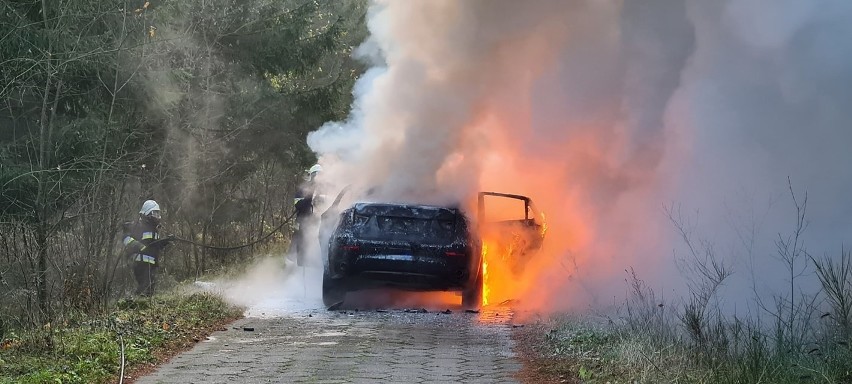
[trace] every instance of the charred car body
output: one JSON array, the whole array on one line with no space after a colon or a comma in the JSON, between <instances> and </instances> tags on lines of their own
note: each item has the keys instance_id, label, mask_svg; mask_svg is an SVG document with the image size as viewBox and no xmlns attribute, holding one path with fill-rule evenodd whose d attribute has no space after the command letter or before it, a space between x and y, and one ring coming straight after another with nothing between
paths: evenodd
<instances>
[{"instance_id":1,"label":"charred car body","mask_svg":"<svg viewBox=\"0 0 852 384\"><path fill-rule=\"evenodd\" d=\"M323 300L326 307L344 301L346 292L364 289L386 287L419 291L461 291L462 305L468 308L478 307L482 299L483 280L481 229L505 239L504 249L516 250L519 259L527 259L530 253L540 248L544 233L536 211L529 198L523 196L484 192L479 195L477 219L479 227L459 208L412 204L367 202L357 203L342 211L332 232L327 235L327 251L324 262L323 287ZM485 221L485 201L488 196L521 201L524 209L516 220ZM325 213L322 220L327 222L331 217Z\"/></svg>"}]
</instances>

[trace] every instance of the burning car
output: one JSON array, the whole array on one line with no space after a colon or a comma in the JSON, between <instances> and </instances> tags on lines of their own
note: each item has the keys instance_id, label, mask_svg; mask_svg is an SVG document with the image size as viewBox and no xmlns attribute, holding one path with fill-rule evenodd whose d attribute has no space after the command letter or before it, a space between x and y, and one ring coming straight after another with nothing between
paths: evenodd
<instances>
[{"instance_id":1,"label":"burning car","mask_svg":"<svg viewBox=\"0 0 852 384\"><path fill-rule=\"evenodd\" d=\"M461 291L463 307L476 308L482 303L484 270L482 235L495 239L497 249L502 249L502 256L509 259L513 270L519 272L528 258L542 246L545 231L541 217L528 197L482 191L479 195L475 222L459 208L398 203L365 202L355 203L340 213L333 230L320 239L327 238L327 252L324 256L324 267L322 291L324 305L329 306L342 302L347 292L364 289L386 287L418 291ZM512 210L515 217L489 220L486 207L494 197L517 207ZM322 219L327 224L331 218L327 210Z\"/></svg>"}]
</instances>

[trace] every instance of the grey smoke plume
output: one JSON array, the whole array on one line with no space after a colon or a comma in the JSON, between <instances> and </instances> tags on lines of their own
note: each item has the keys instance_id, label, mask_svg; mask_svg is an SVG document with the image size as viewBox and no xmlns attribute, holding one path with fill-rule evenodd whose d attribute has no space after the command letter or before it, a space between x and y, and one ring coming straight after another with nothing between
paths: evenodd
<instances>
[{"instance_id":1,"label":"grey smoke plume","mask_svg":"<svg viewBox=\"0 0 852 384\"><path fill-rule=\"evenodd\" d=\"M688 206L699 209L704 231L722 246L730 246L729 254L742 279L751 278L750 269L756 269L758 292L766 296L779 285L787 284L776 259L774 242L780 233L785 237L794 229L796 212L787 189L787 176L800 200L808 195L808 225L804 245L812 255L839 255L841 245L852 241L852 205L847 197L852 193L852 174L847 165L852 159L848 148L852 140L852 109L852 75L845 69L852 65L852 26L848 21L852 15L852 3L841 1L789 1L740 0L721 2L688 2L688 18L695 29L695 49L682 73L682 84L669 102L667 126L684 137L679 153L671 153L668 158L688 160L675 169L673 196ZM733 291L740 288L735 279L730 287Z\"/></svg>"},{"instance_id":2,"label":"grey smoke plume","mask_svg":"<svg viewBox=\"0 0 852 384\"><path fill-rule=\"evenodd\" d=\"M331 190L350 184L382 188L376 198L442 203L468 201L476 190L489 189L531 195L546 212L549 225L547 253L516 288L523 293L535 289L542 301L566 308L609 299L623 291L623 270L634 266L641 276L656 277L657 287L671 286L665 276L676 272L671 254L683 251L661 207L679 203L696 223L696 227L745 277L755 266L774 274L773 241L793 227L795 213L786 191L788 175L797 193L808 192L810 225L806 242L812 254L835 251L852 237L852 179L850 146L852 142L852 65L852 3L844 1L751 0L541 1L429 1L375 1L369 15L370 39L360 48L360 55L376 65L358 83L352 112L348 121L327 123L307 139L328 170L322 179ZM748 250L742 245L746 226L753 229Z\"/></svg>"}]
</instances>

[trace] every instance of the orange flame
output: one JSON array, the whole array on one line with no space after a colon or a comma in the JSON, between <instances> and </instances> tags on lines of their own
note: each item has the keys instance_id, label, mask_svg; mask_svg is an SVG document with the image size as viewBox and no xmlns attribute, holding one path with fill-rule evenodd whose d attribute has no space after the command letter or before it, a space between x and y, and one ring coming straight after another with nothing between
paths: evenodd
<instances>
[{"instance_id":1,"label":"orange flame","mask_svg":"<svg viewBox=\"0 0 852 384\"><path fill-rule=\"evenodd\" d=\"M515 245L504 240L499 242L494 233L484 233L482 247L482 267L483 281L482 306L498 304L504 301L517 298L523 278L517 271L517 266L513 262Z\"/></svg>"},{"instance_id":2,"label":"orange flame","mask_svg":"<svg viewBox=\"0 0 852 384\"><path fill-rule=\"evenodd\" d=\"M491 288L491 284L490 277L488 273L488 245L483 242L482 249L482 269L483 281L482 302L482 306L485 306L489 304L489 299Z\"/></svg>"}]
</instances>

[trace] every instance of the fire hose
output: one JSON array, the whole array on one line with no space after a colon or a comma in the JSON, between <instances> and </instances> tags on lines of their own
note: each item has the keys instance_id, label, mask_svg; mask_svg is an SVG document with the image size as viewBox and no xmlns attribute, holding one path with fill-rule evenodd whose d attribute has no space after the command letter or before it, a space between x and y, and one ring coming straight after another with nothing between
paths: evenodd
<instances>
[{"instance_id":1,"label":"fire hose","mask_svg":"<svg viewBox=\"0 0 852 384\"><path fill-rule=\"evenodd\" d=\"M215 250L229 251L241 249L255 245L266 240L282 229L287 224L291 223L296 213L294 212L287 217L277 226L268 233L260 237L253 241L244 244L233 246L217 246L199 243L195 241L172 236L156 240L146 246L147 247L162 243L179 242L189 244L193 246Z\"/></svg>"},{"instance_id":2,"label":"fire hose","mask_svg":"<svg viewBox=\"0 0 852 384\"><path fill-rule=\"evenodd\" d=\"M170 236L172 237L157 240L148 245L149 246L162 242L169 242L173 241L186 243L191 245L209 249L229 251L243 248L251 246L261 242L269 238L290 222L295 218L296 213L295 211L284 219L283 222L267 234L251 242L242 245L226 247L216 246L198 243L194 241ZM337 206L343 197L350 189L352 185L346 185L338 194L331 206L332 208Z\"/></svg>"}]
</instances>

